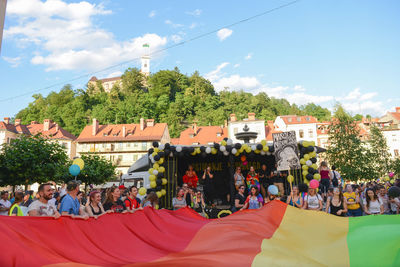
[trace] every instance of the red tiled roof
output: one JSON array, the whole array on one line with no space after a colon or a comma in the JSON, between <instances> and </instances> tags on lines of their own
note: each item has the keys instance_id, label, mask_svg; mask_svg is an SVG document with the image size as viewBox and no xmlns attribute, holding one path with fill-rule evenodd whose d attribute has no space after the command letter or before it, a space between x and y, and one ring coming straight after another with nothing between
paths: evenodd
<instances>
[{"instance_id":1,"label":"red tiled roof","mask_svg":"<svg viewBox=\"0 0 400 267\"><path fill-rule=\"evenodd\" d=\"M170 140L170 144L173 145L178 145L179 143L179 138L171 138Z\"/></svg>"},{"instance_id":2,"label":"red tiled roof","mask_svg":"<svg viewBox=\"0 0 400 267\"><path fill-rule=\"evenodd\" d=\"M222 128L219 126L197 126L197 134L194 133L194 128L190 127L181 132L179 140L179 144L182 145L191 145L194 143L198 143L202 145L204 145L213 142L220 142L226 137L228 137L228 132L226 127ZM221 134L218 137L217 134ZM193 137L190 136L192 135Z\"/></svg>"},{"instance_id":3,"label":"red tiled roof","mask_svg":"<svg viewBox=\"0 0 400 267\"><path fill-rule=\"evenodd\" d=\"M314 123L318 123L318 122L316 118L312 116L302 116L290 115L286 115L284 116L280 116L285 123L286 125L291 124L301 124Z\"/></svg>"},{"instance_id":4,"label":"red tiled roof","mask_svg":"<svg viewBox=\"0 0 400 267\"><path fill-rule=\"evenodd\" d=\"M35 135L40 134L44 137L51 139L57 139L74 140L77 138L76 137L64 129L62 127L58 126L58 130L56 124L51 122L49 125L49 129L48 131L44 131L44 124L34 124L26 125L18 124L20 125L8 124L3 123L5 122L0 122L0 129L5 129L12 132L17 133L29 135Z\"/></svg>"},{"instance_id":5,"label":"red tiled roof","mask_svg":"<svg viewBox=\"0 0 400 267\"><path fill-rule=\"evenodd\" d=\"M107 82L121 80L121 76L117 76L119 77L115 77L100 79L99 81L103 82L101 83Z\"/></svg>"},{"instance_id":6,"label":"red tiled roof","mask_svg":"<svg viewBox=\"0 0 400 267\"><path fill-rule=\"evenodd\" d=\"M332 122L319 122L321 123L317 123L317 135L325 135L329 134L328 129L328 128L331 123ZM323 128L325 128L325 132L322 131Z\"/></svg>"},{"instance_id":7,"label":"red tiled roof","mask_svg":"<svg viewBox=\"0 0 400 267\"><path fill-rule=\"evenodd\" d=\"M99 125L96 135L93 136L92 133L93 125L89 125L85 127L77 139L78 142L101 142L128 141L160 141L167 127L167 123L157 123L152 126L148 126L143 129L145 130L140 130L140 124L126 124L104 125ZM123 136L123 127L125 127L125 136Z\"/></svg>"},{"instance_id":8,"label":"red tiled roof","mask_svg":"<svg viewBox=\"0 0 400 267\"><path fill-rule=\"evenodd\" d=\"M393 118L399 121L400 121L400 113L394 112L388 112Z\"/></svg>"},{"instance_id":9,"label":"red tiled roof","mask_svg":"<svg viewBox=\"0 0 400 267\"><path fill-rule=\"evenodd\" d=\"M273 141L273 139L272 134L275 133L280 133L283 131L279 131L275 130L274 123L274 121L267 121L267 123L265 127L265 135L266 135L265 137L267 141Z\"/></svg>"}]
</instances>

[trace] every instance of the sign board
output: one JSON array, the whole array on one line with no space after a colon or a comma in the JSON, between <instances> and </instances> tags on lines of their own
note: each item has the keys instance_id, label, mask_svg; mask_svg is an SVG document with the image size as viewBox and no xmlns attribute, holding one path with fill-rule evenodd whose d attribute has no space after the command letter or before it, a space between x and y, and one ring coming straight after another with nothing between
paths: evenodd
<instances>
[{"instance_id":1,"label":"sign board","mask_svg":"<svg viewBox=\"0 0 400 267\"><path fill-rule=\"evenodd\" d=\"M288 131L290 132L274 133L273 137L275 156L278 171L290 170L299 169L301 168L299 158L299 154L295 131Z\"/></svg>"}]
</instances>

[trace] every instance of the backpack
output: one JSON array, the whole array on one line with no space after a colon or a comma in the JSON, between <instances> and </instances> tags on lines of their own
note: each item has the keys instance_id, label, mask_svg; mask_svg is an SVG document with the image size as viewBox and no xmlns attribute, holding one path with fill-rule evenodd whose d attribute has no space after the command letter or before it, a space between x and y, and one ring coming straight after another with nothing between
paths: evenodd
<instances>
[{"instance_id":1,"label":"backpack","mask_svg":"<svg viewBox=\"0 0 400 267\"><path fill-rule=\"evenodd\" d=\"M132 204L132 203L129 197L125 197L127 198L123 201L126 202L124 201L129 201L129 208L131 208ZM137 202L138 206L140 206L140 199L139 198L135 198ZM128 208L127 206L126 208Z\"/></svg>"}]
</instances>

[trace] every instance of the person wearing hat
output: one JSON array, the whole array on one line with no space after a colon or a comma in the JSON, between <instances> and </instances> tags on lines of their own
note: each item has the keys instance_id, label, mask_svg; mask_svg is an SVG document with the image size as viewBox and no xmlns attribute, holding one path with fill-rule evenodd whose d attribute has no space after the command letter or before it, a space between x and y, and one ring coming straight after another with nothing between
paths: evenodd
<instances>
[{"instance_id":1,"label":"person wearing hat","mask_svg":"<svg viewBox=\"0 0 400 267\"><path fill-rule=\"evenodd\" d=\"M71 181L67 183L67 195L62 199L60 207L60 211L61 215L69 215L73 218L79 217L80 218L88 219L89 218L86 214L82 212L82 209L80 209L80 204L77 195L79 191L79 183L76 181Z\"/></svg>"},{"instance_id":2,"label":"person wearing hat","mask_svg":"<svg viewBox=\"0 0 400 267\"><path fill-rule=\"evenodd\" d=\"M270 185L268 188L267 193L268 193L266 198L265 199L265 204L266 204L274 200L280 200L279 196L278 198L279 192L279 190L277 186L275 185Z\"/></svg>"}]
</instances>

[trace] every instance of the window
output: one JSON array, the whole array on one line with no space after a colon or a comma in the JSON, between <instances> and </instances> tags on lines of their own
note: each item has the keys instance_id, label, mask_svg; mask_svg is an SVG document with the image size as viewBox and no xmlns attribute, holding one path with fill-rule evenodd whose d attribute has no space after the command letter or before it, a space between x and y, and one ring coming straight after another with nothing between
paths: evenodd
<instances>
[{"instance_id":1,"label":"window","mask_svg":"<svg viewBox=\"0 0 400 267\"><path fill-rule=\"evenodd\" d=\"M399 155L399 151L400 150L396 149L394 151L395 156L398 157Z\"/></svg>"},{"instance_id":2,"label":"window","mask_svg":"<svg viewBox=\"0 0 400 267\"><path fill-rule=\"evenodd\" d=\"M238 128L236 126L234 129L234 133L235 135L238 131Z\"/></svg>"},{"instance_id":3,"label":"window","mask_svg":"<svg viewBox=\"0 0 400 267\"><path fill-rule=\"evenodd\" d=\"M221 135L221 133L217 133L217 137L220 137Z\"/></svg>"},{"instance_id":4,"label":"window","mask_svg":"<svg viewBox=\"0 0 400 267\"><path fill-rule=\"evenodd\" d=\"M199 145L199 143L197 142L193 143L191 144L193 145Z\"/></svg>"},{"instance_id":5,"label":"window","mask_svg":"<svg viewBox=\"0 0 400 267\"><path fill-rule=\"evenodd\" d=\"M308 130L309 136L309 138L313 138L313 130L311 129Z\"/></svg>"},{"instance_id":6,"label":"window","mask_svg":"<svg viewBox=\"0 0 400 267\"><path fill-rule=\"evenodd\" d=\"M143 151L147 150L147 143L146 142L142 142L142 149Z\"/></svg>"},{"instance_id":7,"label":"window","mask_svg":"<svg viewBox=\"0 0 400 267\"><path fill-rule=\"evenodd\" d=\"M133 160L134 162L138 160L138 155L136 154L133 155Z\"/></svg>"},{"instance_id":8,"label":"window","mask_svg":"<svg viewBox=\"0 0 400 267\"><path fill-rule=\"evenodd\" d=\"M102 148L106 148L106 144L104 142L102 145Z\"/></svg>"},{"instance_id":9,"label":"window","mask_svg":"<svg viewBox=\"0 0 400 267\"><path fill-rule=\"evenodd\" d=\"M189 134L189 137L192 138L194 137L194 134Z\"/></svg>"},{"instance_id":10,"label":"window","mask_svg":"<svg viewBox=\"0 0 400 267\"><path fill-rule=\"evenodd\" d=\"M118 145L119 149L122 149L123 147L123 143L119 143Z\"/></svg>"},{"instance_id":11,"label":"window","mask_svg":"<svg viewBox=\"0 0 400 267\"><path fill-rule=\"evenodd\" d=\"M118 155L118 161L122 161L123 157L122 155Z\"/></svg>"},{"instance_id":12,"label":"window","mask_svg":"<svg viewBox=\"0 0 400 267\"><path fill-rule=\"evenodd\" d=\"M301 117L297 117L297 122L301 122Z\"/></svg>"},{"instance_id":13,"label":"window","mask_svg":"<svg viewBox=\"0 0 400 267\"><path fill-rule=\"evenodd\" d=\"M68 144L64 142L63 141L62 146L63 148L67 148L68 146Z\"/></svg>"},{"instance_id":14,"label":"window","mask_svg":"<svg viewBox=\"0 0 400 267\"><path fill-rule=\"evenodd\" d=\"M303 130L299 130L299 138L304 138L304 131Z\"/></svg>"},{"instance_id":15,"label":"window","mask_svg":"<svg viewBox=\"0 0 400 267\"><path fill-rule=\"evenodd\" d=\"M129 143L126 143L126 147L129 148L130 148L131 143L127 142Z\"/></svg>"},{"instance_id":16,"label":"window","mask_svg":"<svg viewBox=\"0 0 400 267\"><path fill-rule=\"evenodd\" d=\"M310 121L310 117L306 117L306 121Z\"/></svg>"},{"instance_id":17,"label":"window","mask_svg":"<svg viewBox=\"0 0 400 267\"><path fill-rule=\"evenodd\" d=\"M288 119L289 124L291 121L292 123L292 118L290 116Z\"/></svg>"}]
</instances>

